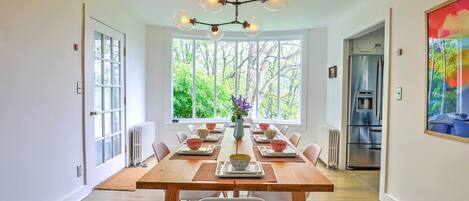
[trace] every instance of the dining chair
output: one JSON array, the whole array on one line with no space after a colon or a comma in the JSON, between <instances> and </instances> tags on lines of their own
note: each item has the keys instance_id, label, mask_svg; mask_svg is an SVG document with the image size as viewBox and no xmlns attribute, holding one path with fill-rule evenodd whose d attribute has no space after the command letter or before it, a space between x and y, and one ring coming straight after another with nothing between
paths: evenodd
<instances>
[{"instance_id":1,"label":"dining chair","mask_svg":"<svg viewBox=\"0 0 469 201\"><path fill-rule=\"evenodd\" d=\"M298 147L301 137L301 134L300 134L296 132L294 132L289 139L290 142L296 147Z\"/></svg>"},{"instance_id":2,"label":"dining chair","mask_svg":"<svg viewBox=\"0 0 469 201\"><path fill-rule=\"evenodd\" d=\"M287 134L288 128L290 128L286 125L283 126L279 129L282 134L286 136Z\"/></svg>"},{"instance_id":3,"label":"dining chair","mask_svg":"<svg viewBox=\"0 0 469 201\"><path fill-rule=\"evenodd\" d=\"M322 150L320 146L317 144L313 143L309 145L308 145L304 151L303 154L315 167L318 161L319 157L319 156Z\"/></svg>"},{"instance_id":4,"label":"dining chair","mask_svg":"<svg viewBox=\"0 0 469 201\"><path fill-rule=\"evenodd\" d=\"M246 119L245 117L245 122L251 126L255 125L254 124L254 120L252 118L248 117Z\"/></svg>"},{"instance_id":5,"label":"dining chair","mask_svg":"<svg viewBox=\"0 0 469 201\"><path fill-rule=\"evenodd\" d=\"M176 135L180 143L183 143L188 137L187 133L183 131L179 131Z\"/></svg>"},{"instance_id":6,"label":"dining chair","mask_svg":"<svg viewBox=\"0 0 469 201\"><path fill-rule=\"evenodd\" d=\"M159 162L170 153L170 151L166 144L165 144L161 142L157 143L155 141L152 145L154 152L155 155L158 162Z\"/></svg>"},{"instance_id":7,"label":"dining chair","mask_svg":"<svg viewBox=\"0 0 469 201\"><path fill-rule=\"evenodd\" d=\"M265 201L264 199L258 198L205 198L203 199L199 201Z\"/></svg>"},{"instance_id":8,"label":"dining chair","mask_svg":"<svg viewBox=\"0 0 469 201\"><path fill-rule=\"evenodd\" d=\"M287 192L250 192L249 195L255 197L261 198L270 201L291 201L291 193ZM321 147L318 145L313 143L309 145L308 145L304 151L303 154L306 158L312 162L314 166L316 166L319 156L321 152ZM308 191L306 194L307 199L310 193Z\"/></svg>"},{"instance_id":9,"label":"dining chair","mask_svg":"<svg viewBox=\"0 0 469 201\"><path fill-rule=\"evenodd\" d=\"M206 191L186 190L182 190L184 191L180 191L179 198L179 200L193 201L197 201L208 197L216 197L220 195L220 192L214 191ZM158 143L154 142L153 145L153 149L158 162L159 162L163 159L168 155L169 155L170 151L168 147L165 143L160 142Z\"/></svg>"},{"instance_id":10,"label":"dining chair","mask_svg":"<svg viewBox=\"0 0 469 201\"><path fill-rule=\"evenodd\" d=\"M197 130L195 126L191 124L189 124L188 127L190 134L194 134Z\"/></svg>"}]
</instances>

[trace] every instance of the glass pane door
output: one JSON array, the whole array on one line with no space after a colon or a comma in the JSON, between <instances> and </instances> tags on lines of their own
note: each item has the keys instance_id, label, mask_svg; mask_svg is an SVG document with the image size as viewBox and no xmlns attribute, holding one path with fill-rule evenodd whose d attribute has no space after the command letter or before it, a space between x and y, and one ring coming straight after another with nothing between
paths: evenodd
<instances>
[{"instance_id":1,"label":"glass pane door","mask_svg":"<svg viewBox=\"0 0 469 201\"><path fill-rule=\"evenodd\" d=\"M121 61L122 41L102 33L94 31L94 41L95 45L94 52L94 114L95 133L94 137L96 160L96 166L103 164L122 153L121 147L122 135L121 115L122 111L121 102L122 95L121 76Z\"/></svg>"}]
</instances>

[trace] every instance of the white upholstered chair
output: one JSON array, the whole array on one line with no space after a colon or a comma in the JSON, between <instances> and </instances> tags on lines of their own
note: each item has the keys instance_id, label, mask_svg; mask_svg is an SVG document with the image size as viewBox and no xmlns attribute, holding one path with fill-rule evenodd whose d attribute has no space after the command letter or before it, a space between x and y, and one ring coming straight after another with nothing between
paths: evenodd
<instances>
[{"instance_id":1,"label":"white upholstered chair","mask_svg":"<svg viewBox=\"0 0 469 201\"><path fill-rule=\"evenodd\" d=\"M197 130L195 126L191 124L189 124L188 127L189 133L190 135L194 134Z\"/></svg>"},{"instance_id":2,"label":"white upholstered chair","mask_svg":"<svg viewBox=\"0 0 469 201\"><path fill-rule=\"evenodd\" d=\"M295 147L298 147L301 137L301 134L294 132L296 133L292 133L291 138L290 136L289 140Z\"/></svg>"},{"instance_id":3,"label":"white upholstered chair","mask_svg":"<svg viewBox=\"0 0 469 201\"><path fill-rule=\"evenodd\" d=\"M188 137L187 133L183 131L179 131L176 135L180 143L183 143Z\"/></svg>"},{"instance_id":4,"label":"white upholstered chair","mask_svg":"<svg viewBox=\"0 0 469 201\"><path fill-rule=\"evenodd\" d=\"M266 201L260 198L206 198L199 201Z\"/></svg>"},{"instance_id":5,"label":"white upholstered chair","mask_svg":"<svg viewBox=\"0 0 469 201\"><path fill-rule=\"evenodd\" d=\"M287 132L289 128L287 125L282 126L280 129L279 129L282 134L286 136L287 134Z\"/></svg>"}]
</instances>

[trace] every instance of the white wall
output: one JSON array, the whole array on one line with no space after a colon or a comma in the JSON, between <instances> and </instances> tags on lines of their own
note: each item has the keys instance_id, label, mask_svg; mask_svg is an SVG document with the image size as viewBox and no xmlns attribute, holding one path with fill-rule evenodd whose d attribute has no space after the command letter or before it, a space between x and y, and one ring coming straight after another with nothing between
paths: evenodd
<instances>
[{"instance_id":1,"label":"white wall","mask_svg":"<svg viewBox=\"0 0 469 201\"><path fill-rule=\"evenodd\" d=\"M346 126L342 125L345 123L343 111L346 106L346 102L343 100L346 89L343 88L344 77L347 76L344 72L344 65L345 61L344 56L344 51L349 47L344 45L344 40L355 36L372 27L384 22L386 13L384 0L365 0L341 16L339 20L328 27L328 46L327 62L328 66L337 66L338 70L337 79L327 79L327 98L326 123L337 128L341 131L341 140L339 166L341 168L345 168L346 150L346 137L345 133Z\"/></svg>"},{"instance_id":2,"label":"white wall","mask_svg":"<svg viewBox=\"0 0 469 201\"><path fill-rule=\"evenodd\" d=\"M71 198L85 189L83 177L76 178L76 165L83 165L82 97L76 93L76 82L81 80L81 53L73 50L73 43L81 43L82 0L64 1L60 0L38 1L32 0L12 1L0 1L0 131L2 144L0 148L3 157L0 167L0 200L17 201L51 201ZM87 1L90 10L103 11L100 15L104 21L128 33L128 78L127 83L129 93L128 124L144 121L144 68L144 25L116 1L108 0L106 4L101 0Z\"/></svg>"},{"instance_id":3,"label":"white wall","mask_svg":"<svg viewBox=\"0 0 469 201\"><path fill-rule=\"evenodd\" d=\"M177 139L175 133L182 130L187 131L187 123L171 123L171 77L171 38L174 33L181 34L181 33L171 28L155 26L147 26L146 40L147 40L146 54L147 68L147 120L156 122L156 140L165 142L171 145L177 145ZM303 134L302 146L316 141L316 136L319 131L320 126L325 124L325 92L326 67L327 31L324 27L307 31L297 31L292 33L300 33L304 35L305 40L304 55L305 61L304 103L305 119L302 126L290 126L291 131L297 131ZM275 37L284 35L286 32L278 32L274 33L265 33L261 36ZM227 33L226 36L237 36L240 34L232 33ZM198 31L184 34L200 34Z\"/></svg>"},{"instance_id":4,"label":"white wall","mask_svg":"<svg viewBox=\"0 0 469 201\"><path fill-rule=\"evenodd\" d=\"M425 96L426 62L425 15L425 11L445 1L443 0L422 0L418 1L394 0L389 2L393 10L392 18L391 59L390 85L392 94L396 87L403 87L403 101L396 101L395 96L391 94L389 117L389 123L387 181L387 187L386 192L400 201L460 201L469 199L469 193L468 189L469 183L469 144L435 137L424 134ZM404 53L401 57L394 53L398 48L402 48Z\"/></svg>"}]
</instances>

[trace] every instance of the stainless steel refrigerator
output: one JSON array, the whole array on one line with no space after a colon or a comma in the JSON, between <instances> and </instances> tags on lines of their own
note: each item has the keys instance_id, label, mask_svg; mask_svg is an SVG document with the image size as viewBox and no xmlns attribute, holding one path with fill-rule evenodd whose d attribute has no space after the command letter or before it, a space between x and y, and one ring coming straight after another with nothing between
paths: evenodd
<instances>
[{"instance_id":1,"label":"stainless steel refrigerator","mask_svg":"<svg viewBox=\"0 0 469 201\"><path fill-rule=\"evenodd\" d=\"M349 82L348 126L347 153L347 168L352 169L378 169L380 166L381 144L382 124L382 114L383 62L383 55L355 55L350 57Z\"/></svg>"}]
</instances>

